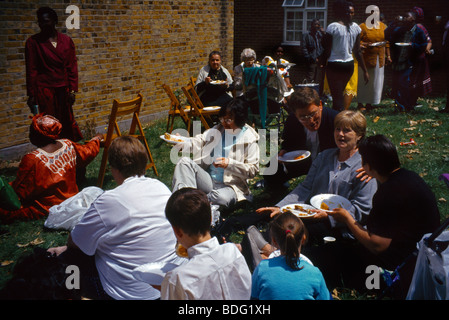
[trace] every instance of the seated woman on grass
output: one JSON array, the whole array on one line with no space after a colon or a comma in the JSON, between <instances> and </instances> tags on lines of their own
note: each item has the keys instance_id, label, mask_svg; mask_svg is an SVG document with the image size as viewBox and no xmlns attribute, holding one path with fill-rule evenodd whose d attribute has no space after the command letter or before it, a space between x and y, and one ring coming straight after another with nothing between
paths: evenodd
<instances>
[{"instance_id":1,"label":"seated woman on grass","mask_svg":"<svg viewBox=\"0 0 449 320\"><path fill-rule=\"evenodd\" d=\"M38 148L23 157L19 166L16 179L11 184L21 203L21 207L17 210L7 210L0 207L0 220L4 223L11 222L16 219L38 219L48 215L49 208L62 202L78 193L79 189L76 180L76 172L78 167L84 167L94 159L99 152L101 135L96 136L84 145L79 144L66 139L57 139L63 127L57 119L49 115L39 114L33 117L29 134L30 142Z\"/></svg>"}]
</instances>

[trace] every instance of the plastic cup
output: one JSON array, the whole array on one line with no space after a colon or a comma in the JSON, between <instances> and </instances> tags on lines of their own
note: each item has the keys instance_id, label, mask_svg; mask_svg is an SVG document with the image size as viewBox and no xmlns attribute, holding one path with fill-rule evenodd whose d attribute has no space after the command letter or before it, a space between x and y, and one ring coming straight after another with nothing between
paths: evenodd
<instances>
[{"instance_id":1,"label":"plastic cup","mask_svg":"<svg viewBox=\"0 0 449 320\"><path fill-rule=\"evenodd\" d=\"M329 236L327 236L323 238L324 243L328 243L335 242L336 240L336 238Z\"/></svg>"}]
</instances>

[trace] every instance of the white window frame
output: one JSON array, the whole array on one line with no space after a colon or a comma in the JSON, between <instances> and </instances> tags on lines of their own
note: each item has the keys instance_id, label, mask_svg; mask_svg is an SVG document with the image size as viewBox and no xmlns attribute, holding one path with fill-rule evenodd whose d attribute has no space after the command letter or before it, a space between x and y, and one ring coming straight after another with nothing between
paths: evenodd
<instances>
[{"instance_id":1,"label":"white window frame","mask_svg":"<svg viewBox=\"0 0 449 320\"><path fill-rule=\"evenodd\" d=\"M283 40L283 45L301 45L302 37L301 35L301 40L297 40L289 41L287 39L287 35L289 31L287 29L287 17L289 13L294 12L302 12L302 30L297 32L302 32L302 35L310 29L310 21L307 21L307 12L323 12L324 14L322 25L323 28L326 28L327 22L328 0L324 0L324 7L308 6L309 0L300 0L299 2L300 6L297 4L294 5L286 4L286 0L284 0L283 4L284 12L284 17Z\"/></svg>"}]
</instances>

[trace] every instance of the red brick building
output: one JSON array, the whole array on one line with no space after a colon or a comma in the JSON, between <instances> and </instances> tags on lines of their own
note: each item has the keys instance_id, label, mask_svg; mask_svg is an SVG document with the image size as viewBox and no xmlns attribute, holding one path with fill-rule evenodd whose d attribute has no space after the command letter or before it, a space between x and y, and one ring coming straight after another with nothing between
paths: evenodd
<instances>
[{"instance_id":1,"label":"red brick building","mask_svg":"<svg viewBox=\"0 0 449 320\"><path fill-rule=\"evenodd\" d=\"M334 21L332 6L335 0L236 0L234 4L234 65L239 63L241 51L245 48L250 47L256 51L259 60L266 55L271 55L274 47L280 44L284 46L286 59L297 64L290 70L293 83L300 83L304 77L302 70L303 61L300 49L302 32L308 29L313 18L320 18L321 24L325 27ZM449 0L352 0L355 7L355 13L354 22L359 23L365 22L367 16L364 11L368 5L377 5L385 16L387 24L393 20L395 16L402 15L415 6L421 7L424 12L424 20L423 24L427 29L432 39L435 54L430 57L430 63L433 89L432 96L443 96L445 92L444 84L446 80L441 66L443 58L441 48L444 25L449 18ZM387 67L385 85L389 87L389 71ZM437 16L441 17L440 23L435 20Z\"/></svg>"}]
</instances>

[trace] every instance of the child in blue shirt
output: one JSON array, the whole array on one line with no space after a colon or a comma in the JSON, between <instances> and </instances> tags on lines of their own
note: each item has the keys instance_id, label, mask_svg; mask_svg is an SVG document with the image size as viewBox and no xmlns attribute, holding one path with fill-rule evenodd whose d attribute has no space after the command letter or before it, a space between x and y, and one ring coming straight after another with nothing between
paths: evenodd
<instances>
[{"instance_id":1,"label":"child in blue shirt","mask_svg":"<svg viewBox=\"0 0 449 320\"><path fill-rule=\"evenodd\" d=\"M252 283L251 298L262 300L330 300L330 294L321 271L316 267L300 258L301 245L305 242L306 237L304 225L300 219L292 213L287 212L277 216L270 224L270 230L273 245L280 249L281 255L277 257L261 261L254 271L252 277Z\"/></svg>"}]
</instances>

